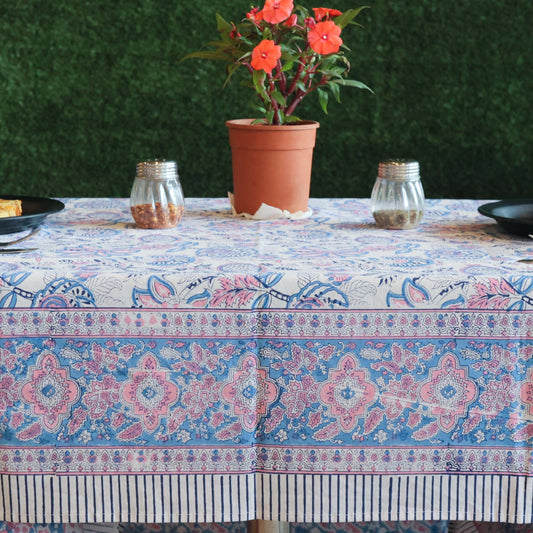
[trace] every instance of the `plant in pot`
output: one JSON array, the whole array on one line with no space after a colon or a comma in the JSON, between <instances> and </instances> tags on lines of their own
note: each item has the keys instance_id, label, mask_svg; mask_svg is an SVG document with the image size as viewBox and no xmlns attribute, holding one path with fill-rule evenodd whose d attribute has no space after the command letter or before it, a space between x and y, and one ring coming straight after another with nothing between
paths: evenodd
<instances>
[{"instance_id":1,"label":"plant in pot","mask_svg":"<svg viewBox=\"0 0 533 533\"><path fill-rule=\"evenodd\" d=\"M317 95L322 110L327 113L329 96L340 102L340 88L344 86L369 89L364 83L347 78L351 66L344 53L348 50L341 36L345 27L351 24L359 26L354 20L364 7L344 11L320 7L309 10L300 5L294 6L293 0L266 0L262 9L253 7L239 23L228 22L217 13L216 18L220 38L207 44L209 48L189 54L186 58L201 58L225 61L228 84L239 70L248 74L243 83L253 89L256 97L254 106L257 118L227 120L232 153L234 210L238 213L254 214L263 203L290 213L307 212L308 206L312 160L318 122L300 119L295 113L302 100L313 92Z\"/></svg>"}]
</instances>

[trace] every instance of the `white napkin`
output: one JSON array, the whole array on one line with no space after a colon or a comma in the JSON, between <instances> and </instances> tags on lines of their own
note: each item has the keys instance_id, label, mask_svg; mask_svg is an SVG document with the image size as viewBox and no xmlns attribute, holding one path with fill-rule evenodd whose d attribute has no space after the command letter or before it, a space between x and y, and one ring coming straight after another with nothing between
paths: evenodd
<instances>
[{"instance_id":1,"label":"white napkin","mask_svg":"<svg viewBox=\"0 0 533 533\"><path fill-rule=\"evenodd\" d=\"M286 219L296 220L310 217L313 212L311 208L309 208L305 211L291 212L284 210L262 203L258 210L253 215L248 213L237 213L234 207L234 201L232 192L228 192L228 195L230 202L233 215L242 216L248 219L263 220Z\"/></svg>"}]
</instances>

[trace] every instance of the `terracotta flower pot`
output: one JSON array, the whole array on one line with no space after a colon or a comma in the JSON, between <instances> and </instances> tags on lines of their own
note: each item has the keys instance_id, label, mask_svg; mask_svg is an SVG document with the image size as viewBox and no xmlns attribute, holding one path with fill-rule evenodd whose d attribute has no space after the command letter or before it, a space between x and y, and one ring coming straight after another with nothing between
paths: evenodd
<instances>
[{"instance_id":1,"label":"terracotta flower pot","mask_svg":"<svg viewBox=\"0 0 533 533\"><path fill-rule=\"evenodd\" d=\"M319 123L314 121L304 121L289 125L277 126L257 124L252 124L253 118L226 121L229 132L229 137L232 154L234 207L237 212L254 214L262 203L293 213L307 210L309 197L313 151Z\"/></svg>"}]
</instances>

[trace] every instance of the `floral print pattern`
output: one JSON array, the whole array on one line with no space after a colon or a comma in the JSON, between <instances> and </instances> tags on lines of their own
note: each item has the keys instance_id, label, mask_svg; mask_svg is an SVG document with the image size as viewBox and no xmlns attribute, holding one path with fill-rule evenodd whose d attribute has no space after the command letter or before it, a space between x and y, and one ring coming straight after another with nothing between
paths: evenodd
<instances>
[{"instance_id":1,"label":"floral print pattern","mask_svg":"<svg viewBox=\"0 0 533 533\"><path fill-rule=\"evenodd\" d=\"M431 406L431 413L437 417L437 422L443 431L450 431L456 424L458 418L466 415L469 404L475 399L477 391L475 383L467 378L467 369L458 367L457 358L452 354L446 354L439 362L438 367L430 370L430 380L422 385L420 389L420 395L422 400Z\"/></svg>"},{"instance_id":2,"label":"floral print pattern","mask_svg":"<svg viewBox=\"0 0 533 533\"><path fill-rule=\"evenodd\" d=\"M222 386L222 398L227 402L232 405L234 414L238 416L241 423L245 429L250 431L254 430L261 417L266 416L269 405L273 402L277 395L277 388L274 382L267 377L267 369L258 367L258 361L255 356L251 355L245 357L239 365L236 370L230 371L230 382Z\"/></svg>"},{"instance_id":3,"label":"floral print pattern","mask_svg":"<svg viewBox=\"0 0 533 533\"><path fill-rule=\"evenodd\" d=\"M40 250L15 257L0 257L0 461L3 473L29 479L35 475L81 480L88 476L191 475L200 486L205 475L256 474L308 476L392 475L467 476L485 480L503 473L521 480L531 462L533 401L532 280L529 266L516 260L533 253L531 242L508 236L475 213L475 203L459 201L429 202L425 220L410 234L377 230L367 218L368 202L345 200L313 201L314 217L300 221L245 221L226 215L224 200L193 200L177 230L137 230L130 221L126 202L118 199L73 199L34 236Z\"/></svg>"},{"instance_id":4,"label":"floral print pattern","mask_svg":"<svg viewBox=\"0 0 533 533\"><path fill-rule=\"evenodd\" d=\"M320 397L323 402L328 405L331 414L338 419L343 431L352 431L360 418L366 415L368 405L374 402L376 398L376 387L368 381L367 374L363 371L359 370L357 362L353 356L347 354L339 362L338 369L330 371L328 381L320 387Z\"/></svg>"},{"instance_id":5,"label":"floral print pattern","mask_svg":"<svg viewBox=\"0 0 533 533\"><path fill-rule=\"evenodd\" d=\"M156 429L162 416L168 415L170 407L176 402L179 392L178 387L167 379L168 372L160 369L155 356L148 352L142 359L137 367L129 371L130 379L123 385L122 396L125 402L132 405L134 414L140 417L144 427L147 431L152 432Z\"/></svg>"},{"instance_id":6,"label":"floral print pattern","mask_svg":"<svg viewBox=\"0 0 533 533\"><path fill-rule=\"evenodd\" d=\"M396 338L375 340L373 329L361 340L349 340L353 315L333 313L316 317L315 329L320 330L320 322L343 321L345 327L336 326L339 339L189 339L174 332L174 339L156 339L141 335L125 339L111 338L85 340L32 338L33 349L25 351L26 341L14 338L4 342L0 355L0 405L4 440L13 443L38 444L44 437L60 446L108 443L119 445L123 442L153 445L163 442L191 444L200 436L210 445L256 441L271 445L304 440L309 444L356 442L366 446L393 444L399 442L428 443L431 448L468 440L475 447L496 441L516 449L516 443L530 444L532 431L531 346L517 341L456 339L452 341L432 339L402 340ZM196 322L217 322L236 327L242 320L238 314L202 313L189 317ZM404 314L395 316L388 313L379 315L383 324L404 320ZM30 353L14 367L11 362L16 353ZM417 315L426 325L438 315ZM283 318L277 312L274 323ZM46 347L54 345L54 354Z\"/></svg>"},{"instance_id":7,"label":"floral print pattern","mask_svg":"<svg viewBox=\"0 0 533 533\"><path fill-rule=\"evenodd\" d=\"M70 379L68 368L61 367L59 360L52 353L44 353L37 359L35 367L30 368L28 372L28 378L22 385L20 391L21 399L32 407L32 411L39 421L47 431L52 432L57 431L62 421L69 412L71 407L78 399L80 395L79 388L74 380ZM35 437L41 432L35 433Z\"/></svg>"},{"instance_id":8,"label":"floral print pattern","mask_svg":"<svg viewBox=\"0 0 533 533\"><path fill-rule=\"evenodd\" d=\"M533 304L533 288L530 265L519 261L533 254L533 242L508 234L476 211L480 201L458 200L427 200L424 218L417 229L406 232L388 232L374 226L368 199L311 199L314 216L298 221L276 220L251 223L232 216L227 199L190 199L180 226L171 230L140 230L134 226L126 199L64 199L65 210L47 219L46 226L32 240L39 245L36 251L19 256L1 255L0 260L0 308L113 308L118 304L138 308L224 308L236 306L243 309L404 309L481 310L494 312L530 310Z\"/></svg>"}]
</instances>

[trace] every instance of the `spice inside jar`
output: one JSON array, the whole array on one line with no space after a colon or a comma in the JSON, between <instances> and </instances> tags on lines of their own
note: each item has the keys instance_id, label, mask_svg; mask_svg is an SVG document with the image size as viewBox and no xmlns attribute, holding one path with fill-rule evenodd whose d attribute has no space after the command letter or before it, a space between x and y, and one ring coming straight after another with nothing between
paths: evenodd
<instances>
[{"instance_id":1,"label":"spice inside jar","mask_svg":"<svg viewBox=\"0 0 533 533\"><path fill-rule=\"evenodd\" d=\"M385 210L377 210L373 212L374 219L379 227L383 228L398 229L414 227L419 223L423 215L423 211L417 210L404 210L400 209L396 210L390 209Z\"/></svg>"},{"instance_id":2,"label":"spice inside jar","mask_svg":"<svg viewBox=\"0 0 533 533\"><path fill-rule=\"evenodd\" d=\"M131 213L138 227L144 229L162 229L174 227L179 223L182 217L184 210L184 206L177 206L173 204L162 205L159 201L154 204L144 204L131 206Z\"/></svg>"},{"instance_id":3,"label":"spice inside jar","mask_svg":"<svg viewBox=\"0 0 533 533\"><path fill-rule=\"evenodd\" d=\"M176 162L170 161L162 161L154 160L142 162L137 165L137 172L130 196L130 210L137 227L144 229L164 229L176 226L181 220L184 210L184 201L182 189L178 178Z\"/></svg>"},{"instance_id":4,"label":"spice inside jar","mask_svg":"<svg viewBox=\"0 0 533 533\"><path fill-rule=\"evenodd\" d=\"M425 198L423 189L420 180L419 163L413 160L393 159L380 163L378 175L372 191L371 200L372 213L378 227L388 229L410 229L416 227L423 218Z\"/></svg>"}]
</instances>

